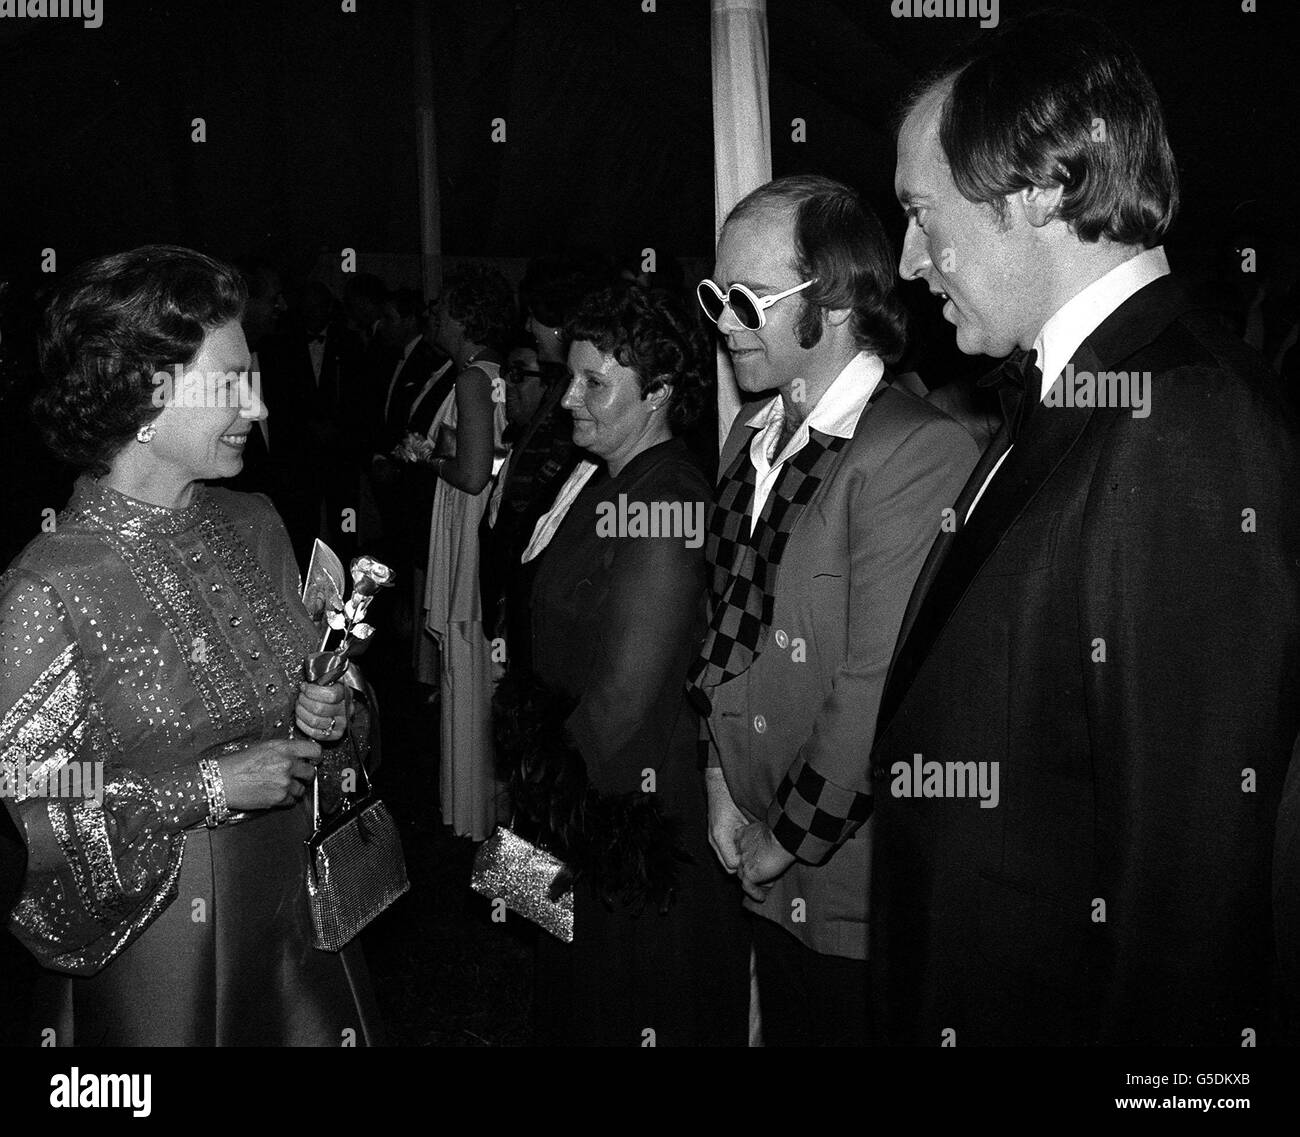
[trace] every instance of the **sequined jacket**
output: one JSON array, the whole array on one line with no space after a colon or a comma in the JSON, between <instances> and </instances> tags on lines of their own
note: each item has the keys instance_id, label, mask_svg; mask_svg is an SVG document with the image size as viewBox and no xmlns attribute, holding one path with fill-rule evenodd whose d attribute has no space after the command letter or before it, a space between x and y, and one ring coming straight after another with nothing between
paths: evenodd
<instances>
[{"instance_id":1,"label":"sequined jacket","mask_svg":"<svg viewBox=\"0 0 1300 1137\"><path fill-rule=\"evenodd\" d=\"M28 842L28 871L8 926L46 968L91 975L130 944L175 897L186 830L204 824L208 813L197 762L241 750L261 740L290 737L300 660L317 645L313 626L299 600L299 575L283 525L267 498L197 485L190 506L174 511L142 504L83 477L51 531L35 538L0 577L0 792Z\"/></svg>"}]
</instances>

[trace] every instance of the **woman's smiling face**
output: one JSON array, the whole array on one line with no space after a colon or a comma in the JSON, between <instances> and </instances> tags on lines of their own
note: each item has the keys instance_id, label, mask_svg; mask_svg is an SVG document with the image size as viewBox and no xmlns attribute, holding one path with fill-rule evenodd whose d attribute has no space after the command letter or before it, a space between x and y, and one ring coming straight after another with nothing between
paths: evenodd
<instances>
[{"instance_id":1,"label":"woman's smiling face","mask_svg":"<svg viewBox=\"0 0 1300 1137\"><path fill-rule=\"evenodd\" d=\"M612 467L618 466L637 451L651 424L655 411L650 400L642 396L640 381L635 371L621 364L611 355L602 352L590 341L575 341L570 348L567 362L574 376L561 403L574 418L574 443L603 459Z\"/></svg>"},{"instance_id":2,"label":"woman's smiling face","mask_svg":"<svg viewBox=\"0 0 1300 1137\"><path fill-rule=\"evenodd\" d=\"M255 422L266 415L250 374L250 357L244 334L237 320L208 331L196 357L184 368L184 376L159 415L149 424L155 428L154 438L148 443L148 454L157 477L183 485L195 480L233 477L242 469L244 444Z\"/></svg>"}]
</instances>

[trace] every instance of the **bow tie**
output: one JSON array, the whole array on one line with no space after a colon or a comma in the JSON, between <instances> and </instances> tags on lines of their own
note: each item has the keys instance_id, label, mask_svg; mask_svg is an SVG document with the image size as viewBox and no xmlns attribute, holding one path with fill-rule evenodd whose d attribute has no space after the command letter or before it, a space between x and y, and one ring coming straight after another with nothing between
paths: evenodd
<instances>
[{"instance_id":1,"label":"bow tie","mask_svg":"<svg viewBox=\"0 0 1300 1137\"><path fill-rule=\"evenodd\" d=\"M1014 443L1023 429L1025 421L1040 401L1042 374L1036 363L1038 354L1034 350L1026 351L1018 350L1006 359L1000 366L978 381L978 386L995 389L1001 405L1004 419L1008 426L1010 442Z\"/></svg>"}]
</instances>

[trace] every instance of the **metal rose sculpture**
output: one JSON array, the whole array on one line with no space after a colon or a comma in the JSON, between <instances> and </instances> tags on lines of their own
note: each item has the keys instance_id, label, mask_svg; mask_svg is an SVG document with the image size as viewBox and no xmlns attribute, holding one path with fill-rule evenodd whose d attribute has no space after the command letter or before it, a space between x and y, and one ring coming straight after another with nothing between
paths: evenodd
<instances>
[{"instance_id":1,"label":"metal rose sculpture","mask_svg":"<svg viewBox=\"0 0 1300 1137\"><path fill-rule=\"evenodd\" d=\"M325 623L320 650L308 655L303 662L303 677L311 682L326 685L336 682L347 671L351 657L360 654L375 631L365 619L370 603L380 590L392 586L394 575L390 568L369 556L361 556L353 560L350 569L353 594L344 602L343 593L345 580L341 562L328 546L316 540L303 591L303 600L313 620ZM335 632L342 632L342 638L332 650L327 650L329 640Z\"/></svg>"}]
</instances>

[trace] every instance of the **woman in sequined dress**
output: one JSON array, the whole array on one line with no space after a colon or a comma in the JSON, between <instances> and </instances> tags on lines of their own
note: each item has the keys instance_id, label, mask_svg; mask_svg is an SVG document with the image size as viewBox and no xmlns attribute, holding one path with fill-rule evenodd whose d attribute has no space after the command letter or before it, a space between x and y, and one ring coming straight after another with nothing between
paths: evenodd
<instances>
[{"instance_id":1,"label":"woman in sequined dress","mask_svg":"<svg viewBox=\"0 0 1300 1137\"><path fill-rule=\"evenodd\" d=\"M89 262L74 272L51 301L41 350L45 384L34 405L50 447L84 472L51 530L36 537L0 577L0 770L7 806L27 842L28 870L8 927L43 965L32 1036L61 1045L362 1045L379 1039L365 965L355 942L338 955L313 949L305 891L305 842L312 828L307 789L318 775L328 796L340 751L323 761L321 743L341 739L352 704L342 687L299 683L299 662L319 644L299 595L299 574L283 524L268 500L203 484L239 473L246 434L263 414L239 320L246 295L235 270L187 249L154 246Z\"/></svg>"}]
</instances>

